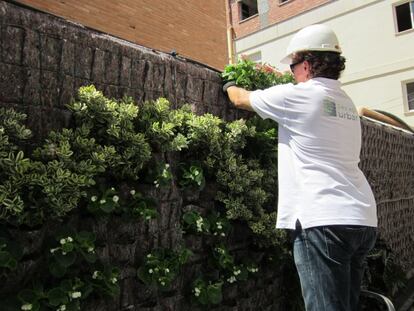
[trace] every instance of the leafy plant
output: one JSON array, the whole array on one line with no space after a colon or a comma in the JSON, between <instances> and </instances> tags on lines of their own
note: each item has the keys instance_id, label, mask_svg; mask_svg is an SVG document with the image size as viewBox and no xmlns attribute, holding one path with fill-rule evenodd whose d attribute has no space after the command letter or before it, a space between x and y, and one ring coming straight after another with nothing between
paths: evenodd
<instances>
[{"instance_id":1,"label":"leafy plant","mask_svg":"<svg viewBox=\"0 0 414 311\"><path fill-rule=\"evenodd\" d=\"M133 189L129 191L131 196L132 196L132 200L127 207L127 211L135 217L141 217L147 221L154 219L159 215L156 209L156 203L154 199L145 197Z\"/></svg>"},{"instance_id":2,"label":"leafy plant","mask_svg":"<svg viewBox=\"0 0 414 311\"><path fill-rule=\"evenodd\" d=\"M205 218L202 217L199 212L193 211L189 211L185 213L184 213L182 217L183 221L183 229L185 233L208 233L210 230L210 225L209 221Z\"/></svg>"},{"instance_id":3,"label":"leafy plant","mask_svg":"<svg viewBox=\"0 0 414 311\"><path fill-rule=\"evenodd\" d=\"M137 271L138 278L146 284L155 286L163 290L168 289L171 285L171 284L178 274L182 265L184 265L192 254L191 250L183 249L181 251L177 252L165 249L159 249L147 254L144 263Z\"/></svg>"},{"instance_id":4,"label":"leafy plant","mask_svg":"<svg viewBox=\"0 0 414 311\"><path fill-rule=\"evenodd\" d=\"M193 283L192 288L192 292L196 301L202 305L217 305L221 303L223 298L222 291L223 282L221 281L214 282L205 280L199 276Z\"/></svg>"},{"instance_id":5,"label":"leafy plant","mask_svg":"<svg viewBox=\"0 0 414 311\"><path fill-rule=\"evenodd\" d=\"M57 277L61 277L65 275L68 268L74 264L79 256L88 263L94 263L97 259L95 251L95 236L93 233L82 231L78 233L74 232L70 229L62 229L62 233L56 233L55 240L59 243L50 249L50 255L51 255L49 267L51 273Z\"/></svg>"},{"instance_id":6,"label":"leafy plant","mask_svg":"<svg viewBox=\"0 0 414 311\"><path fill-rule=\"evenodd\" d=\"M259 64L247 59L241 59L235 64L230 64L226 66L222 75L223 80L228 81L235 81L237 85L248 90L264 89L279 84L294 83L294 79L291 73L286 72L282 73L278 71L273 67L267 64Z\"/></svg>"},{"instance_id":7,"label":"leafy plant","mask_svg":"<svg viewBox=\"0 0 414 311\"><path fill-rule=\"evenodd\" d=\"M11 239L4 237L0 237L0 268L5 268L9 270L15 270L17 267L18 261L22 258L23 254L23 251L20 245L15 241Z\"/></svg>"},{"instance_id":8,"label":"leafy plant","mask_svg":"<svg viewBox=\"0 0 414 311\"><path fill-rule=\"evenodd\" d=\"M191 165L188 169L184 167L182 170L183 170L180 182L181 187L194 187L199 189L203 189L205 185L205 178L203 173L203 169L200 166L196 165Z\"/></svg>"},{"instance_id":9,"label":"leafy plant","mask_svg":"<svg viewBox=\"0 0 414 311\"><path fill-rule=\"evenodd\" d=\"M104 213L105 214L109 214L119 209L119 202L120 198L114 187L109 187L111 188L106 189L102 195L91 195L87 207L88 211L94 214Z\"/></svg>"},{"instance_id":10,"label":"leafy plant","mask_svg":"<svg viewBox=\"0 0 414 311\"><path fill-rule=\"evenodd\" d=\"M42 285L38 284L32 289L26 289L21 291L18 296L20 302L20 306L19 310L29 310L33 311L49 309L53 309L61 311L76 311L81 310L80 300L86 299L90 292L90 288L78 278L72 279L65 279L61 281L59 285L50 289L44 289Z\"/></svg>"}]
</instances>

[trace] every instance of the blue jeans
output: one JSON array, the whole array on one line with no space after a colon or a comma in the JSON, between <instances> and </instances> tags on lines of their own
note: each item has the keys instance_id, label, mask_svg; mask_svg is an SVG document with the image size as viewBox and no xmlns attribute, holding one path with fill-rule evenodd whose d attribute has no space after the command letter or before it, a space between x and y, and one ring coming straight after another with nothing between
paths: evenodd
<instances>
[{"instance_id":1,"label":"blue jeans","mask_svg":"<svg viewBox=\"0 0 414 311\"><path fill-rule=\"evenodd\" d=\"M364 270L364 261L368 252L373 248L376 240L376 228L372 227L347 225L337 225L317 227L302 229L298 223L294 237L294 257L300 280L306 311L350 311L358 310L358 306L361 282Z\"/></svg>"}]
</instances>

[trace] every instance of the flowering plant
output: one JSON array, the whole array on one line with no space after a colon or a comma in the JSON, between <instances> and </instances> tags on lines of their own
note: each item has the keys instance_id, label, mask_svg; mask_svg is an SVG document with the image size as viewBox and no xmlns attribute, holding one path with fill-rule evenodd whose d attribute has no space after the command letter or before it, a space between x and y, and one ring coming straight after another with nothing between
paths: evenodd
<instances>
[{"instance_id":1,"label":"flowering plant","mask_svg":"<svg viewBox=\"0 0 414 311\"><path fill-rule=\"evenodd\" d=\"M192 290L193 295L197 302L203 305L218 304L222 301L222 291L223 281L206 281L201 277L196 279L193 283Z\"/></svg>"},{"instance_id":2,"label":"flowering plant","mask_svg":"<svg viewBox=\"0 0 414 311\"><path fill-rule=\"evenodd\" d=\"M138 277L147 285L153 285L163 290L168 289L171 285L171 284L178 274L182 265L184 265L192 254L193 253L189 250L185 248L178 252L166 249L158 249L148 254L145 259L144 264L140 266L137 272Z\"/></svg>"},{"instance_id":3,"label":"flowering plant","mask_svg":"<svg viewBox=\"0 0 414 311\"><path fill-rule=\"evenodd\" d=\"M87 207L88 211L94 214L109 214L115 211L119 206L119 197L114 187L112 187L105 190L102 195L95 194L90 196L89 201Z\"/></svg>"},{"instance_id":4,"label":"flowering plant","mask_svg":"<svg viewBox=\"0 0 414 311\"><path fill-rule=\"evenodd\" d=\"M55 247L50 248L50 256L51 254L49 269L52 274L57 277L61 277L66 274L67 268L74 264L79 255L85 260L90 263L94 263L96 261L95 244L94 246L95 239L95 235L90 232L82 231L78 233L73 232L64 228L61 233L58 233L55 238L58 243Z\"/></svg>"}]
</instances>

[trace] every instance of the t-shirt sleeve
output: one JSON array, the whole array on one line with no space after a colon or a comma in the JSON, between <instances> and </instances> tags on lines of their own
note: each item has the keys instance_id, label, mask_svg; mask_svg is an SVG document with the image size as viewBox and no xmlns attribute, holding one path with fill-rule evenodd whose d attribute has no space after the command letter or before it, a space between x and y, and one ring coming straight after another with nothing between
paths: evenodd
<instances>
[{"instance_id":1,"label":"t-shirt sleeve","mask_svg":"<svg viewBox=\"0 0 414 311\"><path fill-rule=\"evenodd\" d=\"M269 118L274 120L279 123L282 123L285 118L286 111L285 102L286 93L292 88L293 84L289 83L290 84L279 85L263 90L257 90L250 93L250 103L253 109L261 118L265 119Z\"/></svg>"}]
</instances>

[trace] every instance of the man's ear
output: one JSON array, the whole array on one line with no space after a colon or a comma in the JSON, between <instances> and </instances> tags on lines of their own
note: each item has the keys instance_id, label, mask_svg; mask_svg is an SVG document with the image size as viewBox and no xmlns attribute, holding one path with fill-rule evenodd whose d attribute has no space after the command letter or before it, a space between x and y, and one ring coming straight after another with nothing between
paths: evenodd
<instances>
[{"instance_id":1,"label":"man's ear","mask_svg":"<svg viewBox=\"0 0 414 311\"><path fill-rule=\"evenodd\" d=\"M306 70L310 72L311 65L306 59L303 63L304 65L303 69L304 67L304 70Z\"/></svg>"}]
</instances>

